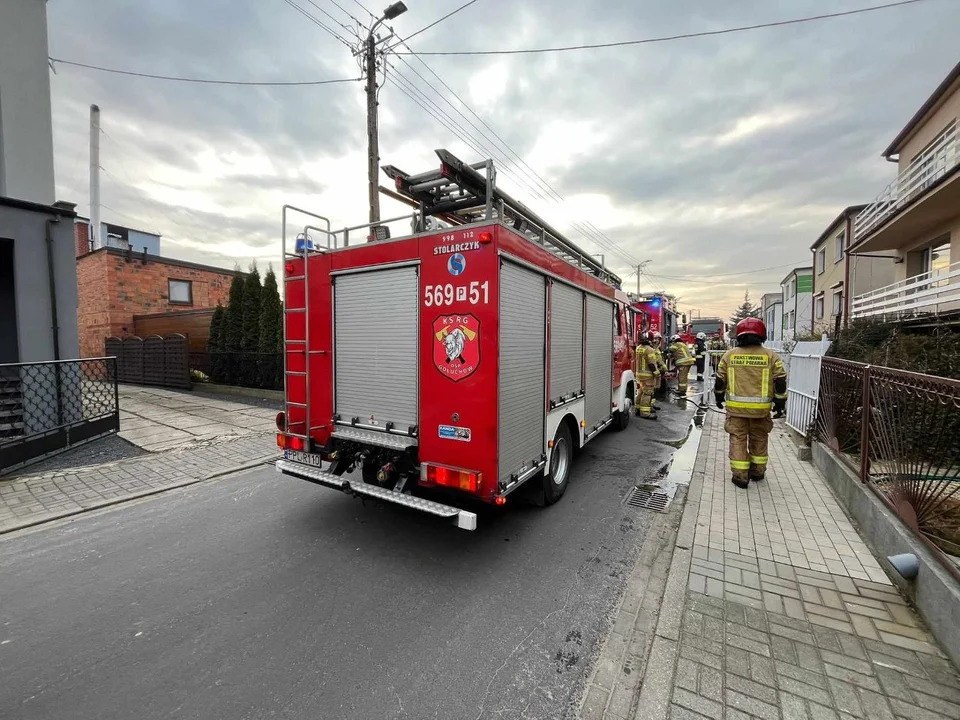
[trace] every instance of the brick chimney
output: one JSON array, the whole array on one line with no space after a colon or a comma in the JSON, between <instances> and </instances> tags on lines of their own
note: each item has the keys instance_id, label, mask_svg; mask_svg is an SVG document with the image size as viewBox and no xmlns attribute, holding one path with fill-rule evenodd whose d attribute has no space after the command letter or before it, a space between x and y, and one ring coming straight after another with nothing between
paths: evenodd
<instances>
[{"instance_id":1,"label":"brick chimney","mask_svg":"<svg viewBox=\"0 0 960 720\"><path fill-rule=\"evenodd\" d=\"M87 220L79 220L74 223L74 233L76 248L76 256L79 257L88 253L91 251L90 240L90 226Z\"/></svg>"}]
</instances>

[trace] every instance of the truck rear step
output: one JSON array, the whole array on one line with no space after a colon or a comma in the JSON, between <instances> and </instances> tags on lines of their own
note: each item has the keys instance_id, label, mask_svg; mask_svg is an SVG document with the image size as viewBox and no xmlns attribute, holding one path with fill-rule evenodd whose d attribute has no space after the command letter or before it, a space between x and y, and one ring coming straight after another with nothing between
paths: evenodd
<instances>
[{"instance_id":1,"label":"truck rear step","mask_svg":"<svg viewBox=\"0 0 960 720\"><path fill-rule=\"evenodd\" d=\"M366 484L361 481L352 482L347 478L324 471L318 468L279 459L276 463L277 471L329 487L358 495L371 497L418 510L440 517L450 519L461 529L476 530L477 514L465 510L373 485Z\"/></svg>"},{"instance_id":2,"label":"truck rear step","mask_svg":"<svg viewBox=\"0 0 960 720\"><path fill-rule=\"evenodd\" d=\"M372 431L359 428L340 426L332 433L333 438L397 450L405 450L409 447L416 446L418 442L416 437L388 433L380 431Z\"/></svg>"}]
</instances>

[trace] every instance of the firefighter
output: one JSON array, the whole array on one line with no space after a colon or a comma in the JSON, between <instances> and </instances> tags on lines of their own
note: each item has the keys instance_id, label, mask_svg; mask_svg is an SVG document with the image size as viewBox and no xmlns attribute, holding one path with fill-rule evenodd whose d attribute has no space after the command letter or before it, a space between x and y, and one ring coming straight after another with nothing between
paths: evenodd
<instances>
[{"instance_id":1,"label":"firefighter","mask_svg":"<svg viewBox=\"0 0 960 720\"><path fill-rule=\"evenodd\" d=\"M635 363L635 375L638 385L638 391L637 412L641 418L656 419L656 413L653 404L653 395L656 379L660 373L659 367L657 366L653 347L654 337L653 332L645 332L640 334L640 345L636 348Z\"/></svg>"},{"instance_id":2,"label":"firefighter","mask_svg":"<svg viewBox=\"0 0 960 720\"><path fill-rule=\"evenodd\" d=\"M660 372L655 378L654 387L654 398L662 398L666 396L666 375L668 369L662 353L663 343L663 339L660 332L654 330L654 341L652 347L656 364ZM654 400L654 408L658 404Z\"/></svg>"},{"instance_id":3,"label":"firefighter","mask_svg":"<svg viewBox=\"0 0 960 720\"><path fill-rule=\"evenodd\" d=\"M666 350L672 358L677 369L678 385L677 392L682 395L686 395L689 370L696 360L691 355L689 348L685 342L683 342L679 334L674 334L671 339L671 344Z\"/></svg>"},{"instance_id":4,"label":"firefighter","mask_svg":"<svg viewBox=\"0 0 960 720\"><path fill-rule=\"evenodd\" d=\"M786 407L787 391L786 371L782 360L775 351L762 347L767 335L765 325L759 318L746 318L738 323L735 330L736 347L727 351L719 362L714 390L717 407L723 409L726 405L726 420L724 428L729 435L729 456L733 483L740 488L748 488L750 480L763 481L768 461L768 436L772 429L771 407L781 414Z\"/></svg>"},{"instance_id":5,"label":"firefighter","mask_svg":"<svg viewBox=\"0 0 960 720\"><path fill-rule=\"evenodd\" d=\"M705 364L706 346L706 334L703 332L699 332L696 337L695 344L695 356L697 372L697 380L702 382L704 378L703 376Z\"/></svg>"}]
</instances>

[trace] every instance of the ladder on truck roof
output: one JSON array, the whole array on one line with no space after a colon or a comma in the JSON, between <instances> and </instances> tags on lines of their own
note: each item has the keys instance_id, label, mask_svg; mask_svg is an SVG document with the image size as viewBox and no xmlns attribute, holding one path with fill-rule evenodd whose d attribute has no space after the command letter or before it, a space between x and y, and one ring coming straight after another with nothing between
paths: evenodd
<instances>
[{"instance_id":1,"label":"ladder on truck roof","mask_svg":"<svg viewBox=\"0 0 960 720\"><path fill-rule=\"evenodd\" d=\"M410 176L392 165L383 166L383 170L395 183L396 193L380 188L389 196L418 208L422 222L430 215L457 225L479 222L501 222L576 267L608 284L619 287L622 280L527 207L498 188L496 184L496 171L492 159L472 164L465 163L443 148L435 151L441 162L439 169Z\"/></svg>"}]
</instances>

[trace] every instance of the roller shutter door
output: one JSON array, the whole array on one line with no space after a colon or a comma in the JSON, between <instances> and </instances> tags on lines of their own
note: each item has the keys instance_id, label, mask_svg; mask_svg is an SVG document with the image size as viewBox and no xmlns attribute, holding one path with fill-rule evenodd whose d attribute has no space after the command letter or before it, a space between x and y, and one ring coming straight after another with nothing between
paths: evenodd
<instances>
[{"instance_id":1,"label":"roller shutter door","mask_svg":"<svg viewBox=\"0 0 960 720\"><path fill-rule=\"evenodd\" d=\"M551 401L558 401L579 393L583 388L582 370L583 358L582 354L583 342L583 292L570 286L555 282L551 287L550 395Z\"/></svg>"},{"instance_id":2,"label":"roller shutter door","mask_svg":"<svg viewBox=\"0 0 960 720\"><path fill-rule=\"evenodd\" d=\"M600 422L610 416L612 405L613 324L614 320L612 303L588 294L586 304L587 311L586 390L586 401L585 416L588 432Z\"/></svg>"},{"instance_id":3,"label":"roller shutter door","mask_svg":"<svg viewBox=\"0 0 960 720\"><path fill-rule=\"evenodd\" d=\"M337 276L334 283L335 340L334 349L335 371L335 411L345 423L357 416L362 424L369 425L372 416L379 428L391 423L403 431L417 423L418 353L418 275L416 267L405 267Z\"/></svg>"},{"instance_id":4,"label":"roller shutter door","mask_svg":"<svg viewBox=\"0 0 960 720\"><path fill-rule=\"evenodd\" d=\"M530 468L544 454L545 386L545 277L504 261L500 275L499 380L499 480L506 482L523 467Z\"/></svg>"}]
</instances>

